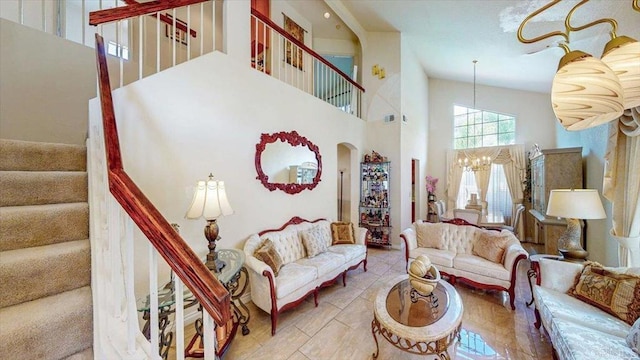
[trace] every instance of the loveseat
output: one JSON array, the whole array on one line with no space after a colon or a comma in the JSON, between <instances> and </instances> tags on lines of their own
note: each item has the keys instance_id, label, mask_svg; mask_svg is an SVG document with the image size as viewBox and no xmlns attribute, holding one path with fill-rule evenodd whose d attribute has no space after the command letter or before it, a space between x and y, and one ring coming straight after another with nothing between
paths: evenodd
<instances>
[{"instance_id":1,"label":"loveseat","mask_svg":"<svg viewBox=\"0 0 640 360\"><path fill-rule=\"evenodd\" d=\"M341 276L345 287L347 271L357 268L361 263L366 272L367 259L366 234L367 230L362 228L354 228L352 224L332 223L324 218L310 221L295 217L278 229L266 230L250 236L245 243L244 250L249 277L252 301L259 308L271 315L272 335L275 335L278 315L282 312L298 305L309 295L313 294L316 307L318 304L318 290L335 282Z\"/></svg>"},{"instance_id":2,"label":"loveseat","mask_svg":"<svg viewBox=\"0 0 640 360\"><path fill-rule=\"evenodd\" d=\"M601 359L640 360L640 354L631 349L631 325L640 312L640 278L629 274L640 274L640 268L603 268L597 264L585 264L542 258L539 262L539 271L533 291L535 304L536 328L542 324L548 333L557 356L560 360ZM640 320L635 320L635 346L637 350L640 333Z\"/></svg>"},{"instance_id":3,"label":"loveseat","mask_svg":"<svg viewBox=\"0 0 640 360\"><path fill-rule=\"evenodd\" d=\"M512 232L505 230L501 231L485 229L467 223L460 219L454 219L450 222L430 223L419 220L403 231L400 236L404 240L405 252L405 259L408 265L410 261L423 254L427 256L440 272L453 286L458 281L464 282L480 289L505 291L509 293L511 309L515 309L515 289L518 263L529 256Z\"/></svg>"}]
</instances>

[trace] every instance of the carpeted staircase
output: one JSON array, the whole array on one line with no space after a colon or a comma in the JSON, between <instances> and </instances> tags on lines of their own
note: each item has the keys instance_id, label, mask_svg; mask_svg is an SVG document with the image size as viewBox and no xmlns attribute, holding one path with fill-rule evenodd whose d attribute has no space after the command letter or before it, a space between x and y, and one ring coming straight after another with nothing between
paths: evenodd
<instances>
[{"instance_id":1,"label":"carpeted staircase","mask_svg":"<svg viewBox=\"0 0 640 360\"><path fill-rule=\"evenodd\" d=\"M78 360L93 359L93 324L91 282L91 261L89 237L89 212L85 146L41 143L0 139L0 359L69 359Z\"/></svg>"}]
</instances>

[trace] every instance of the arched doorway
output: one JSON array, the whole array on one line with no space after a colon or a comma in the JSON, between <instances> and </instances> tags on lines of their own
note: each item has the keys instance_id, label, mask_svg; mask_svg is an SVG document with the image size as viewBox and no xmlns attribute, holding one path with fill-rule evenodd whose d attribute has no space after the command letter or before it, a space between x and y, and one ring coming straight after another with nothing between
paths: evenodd
<instances>
[{"instance_id":1,"label":"arched doorway","mask_svg":"<svg viewBox=\"0 0 640 360\"><path fill-rule=\"evenodd\" d=\"M341 143L337 145L337 184L336 188L337 202L337 221L350 222L354 219L358 217L351 214L357 212L357 208L359 199L357 186L358 182L354 180L359 179L358 166L358 156L356 148L352 145L348 143Z\"/></svg>"}]
</instances>

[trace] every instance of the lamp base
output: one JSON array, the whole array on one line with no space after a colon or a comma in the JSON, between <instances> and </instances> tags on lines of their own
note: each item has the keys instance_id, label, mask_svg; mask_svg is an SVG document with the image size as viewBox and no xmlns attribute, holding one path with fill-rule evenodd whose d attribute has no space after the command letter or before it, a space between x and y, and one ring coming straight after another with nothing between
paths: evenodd
<instances>
[{"instance_id":1,"label":"lamp base","mask_svg":"<svg viewBox=\"0 0 640 360\"><path fill-rule=\"evenodd\" d=\"M219 235L218 237L219 229L218 225L215 219L211 220L207 220L207 224L205 227L204 232L205 236L208 241L208 246L209 252L206 257L206 261L205 264L210 271L217 273L219 273L222 269L226 265L224 261L218 259L218 255L216 251L216 242L220 239Z\"/></svg>"},{"instance_id":2,"label":"lamp base","mask_svg":"<svg viewBox=\"0 0 640 360\"><path fill-rule=\"evenodd\" d=\"M583 260L588 256L588 252L581 247L581 226L578 219L571 218L567 218L567 230L562 234L558 240L558 251L562 254L565 259L570 259Z\"/></svg>"}]
</instances>

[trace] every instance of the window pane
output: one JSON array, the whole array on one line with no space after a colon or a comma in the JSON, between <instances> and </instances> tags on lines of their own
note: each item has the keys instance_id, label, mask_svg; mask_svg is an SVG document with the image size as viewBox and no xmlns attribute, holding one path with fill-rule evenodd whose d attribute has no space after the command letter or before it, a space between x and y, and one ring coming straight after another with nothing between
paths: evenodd
<instances>
[{"instance_id":1,"label":"window pane","mask_svg":"<svg viewBox=\"0 0 640 360\"><path fill-rule=\"evenodd\" d=\"M508 120L500 121L499 123L499 127L500 133L510 132L514 132L515 130L515 120L511 119L512 120Z\"/></svg>"},{"instance_id":2,"label":"window pane","mask_svg":"<svg viewBox=\"0 0 640 360\"><path fill-rule=\"evenodd\" d=\"M497 146L498 144L498 135L496 134L492 135L485 135L483 138L483 146Z\"/></svg>"},{"instance_id":3,"label":"window pane","mask_svg":"<svg viewBox=\"0 0 640 360\"><path fill-rule=\"evenodd\" d=\"M495 122L491 122L489 123L485 123L483 126L483 133L486 135L494 134L497 133L497 123Z\"/></svg>"},{"instance_id":4,"label":"window pane","mask_svg":"<svg viewBox=\"0 0 640 360\"><path fill-rule=\"evenodd\" d=\"M465 114L467 113L467 109L466 107L462 107L460 106L454 105L454 116L461 115L461 114Z\"/></svg>"},{"instance_id":5,"label":"window pane","mask_svg":"<svg viewBox=\"0 0 640 360\"><path fill-rule=\"evenodd\" d=\"M454 144L454 148L457 149L463 149L467 148L467 138L458 138L460 139L455 139Z\"/></svg>"},{"instance_id":6,"label":"window pane","mask_svg":"<svg viewBox=\"0 0 640 360\"><path fill-rule=\"evenodd\" d=\"M488 122L497 121L498 119L498 114L490 112L484 112L484 122Z\"/></svg>"},{"instance_id":7,"label":"window pane","mask_svg":"<svg viewBox=\"0 0 640 360\"><path fill-rule=\"evenodd\" d=\"M515 142L515 134L513 133L507 133L503 134L499 134L499 138L498 139L499 145L505 145L514 144Z\"/></svg>"},{"instance_id":8,"label":"window pane","mask_svg":"<svg viewBox=\"0 0 640 360\"><path fill-rule=\"evenodd\" d=\"M472 136L468 138L468 148L473 148L480 147L481 145L480 138L478 137Z\"/></svg>"},{"instance_id":9,"label":"window pane","mask_svg":"<svg viewBox=\"0 0 640 360\"><path fill-rule=\"evenodd\" d=\"M458 127L454 128L454 138L458 138L467 137L468 135L468 129L470 129L466 126L461 126L463 127Z\"/></svg>"},{"instance_id":10,"label":"window pane","mask_svg":"<svg viewBox=\"0 0 640 360\"><path fill-rule=\"evenodd\" d=\"M470 135L482 136L483 125L481 123L473 126L473 134Z\"/></svg>"},{"instance_id":11,"label":"window pane","mask_svg":"<svg viewBox=\"0 0 640 360\"><path fill-rule=\"evenodd\" d=\"M460 126L467 125L467 115L465 114L461 115L456 115L454 118L454 126Z\"/></svg>"}]
</instances>

